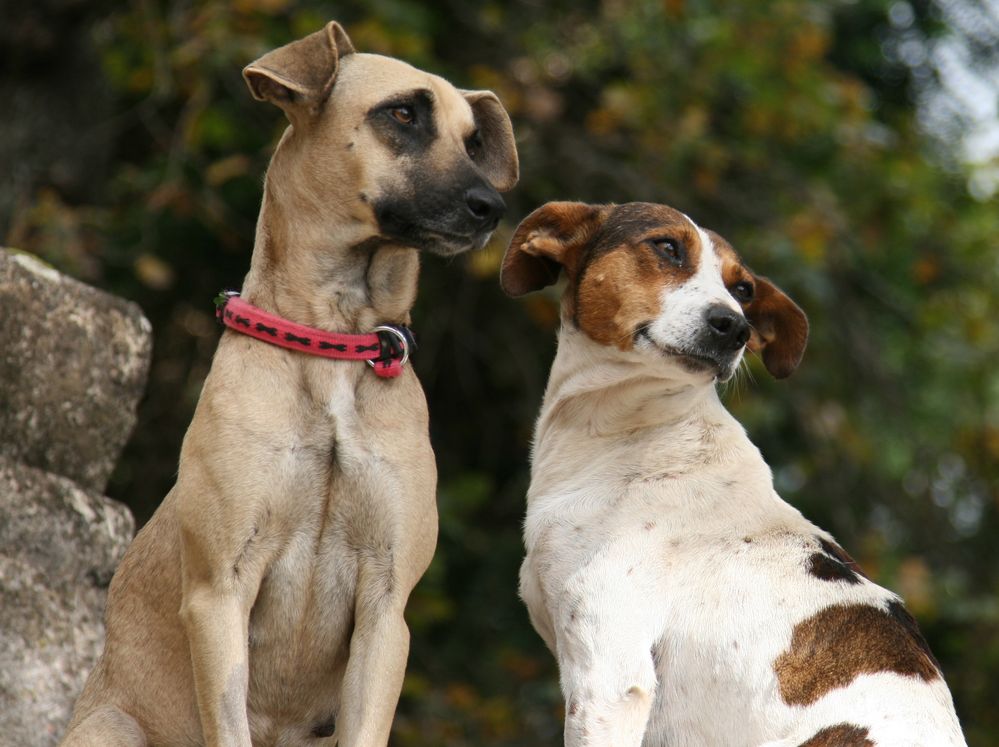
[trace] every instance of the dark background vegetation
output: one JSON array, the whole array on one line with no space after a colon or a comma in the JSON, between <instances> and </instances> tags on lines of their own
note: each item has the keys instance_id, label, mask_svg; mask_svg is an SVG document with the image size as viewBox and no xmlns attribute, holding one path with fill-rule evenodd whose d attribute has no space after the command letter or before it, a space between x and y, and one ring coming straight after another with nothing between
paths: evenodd
<instances>
[{"instance_id":1,"label":"dark background vegetation","mask_svg":"<svg viewBox=\"0 0 999 747\"><path fill-rule=\"evenodd\" d=\"M509 217L488 249L450 263L427 258L414 322L423 342L416 364L431 404L432 436L440 466L441 535L437 557L409 604L414 649L392 744L525 746L561 744L561 707L554 667L516 596L529 440L555 343L556 292L512 302L497 290L497 267L509 232L528 211L550 199L666 201L727 236L756 269L776 279L807 310L812 323L811 345L796 376L775 384L754 361L751 380L726 390L726 399L772 465L779 491L808 516L835 533L877 581L903 593L943 664L972 747L999 744L999 598L999 465L998 210L989 185L961 159L962 107L952 106L929 51L942 39L965 45L972 67L996 61L996 5L959 2L611 0L482 2L209 0L9 0L0 11L0 242L36 253L63 271L139 302L155 327L154 362L139 425L108 490L145 520L173 483L179 446L218 338L210 301L218 288L239 284L249 262L263 171L284 122L278 110L250 100L240 69L268 49L340 20L359 50L396 55L470 88L494 88L514 116L523 180L508 198Z\"/></svg>"}]
</instances>

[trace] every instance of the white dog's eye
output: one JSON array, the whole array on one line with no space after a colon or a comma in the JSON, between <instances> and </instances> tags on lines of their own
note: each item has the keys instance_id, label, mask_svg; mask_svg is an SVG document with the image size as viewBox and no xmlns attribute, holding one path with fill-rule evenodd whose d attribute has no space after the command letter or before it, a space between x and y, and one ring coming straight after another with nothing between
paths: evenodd
<instances>
[{"instance_id":1,"label":"white dog's eye","mask_svg":"<svg viewBox=\"0 0 999 747\"><path fill-rule=\"evenodd\" d=\"M730 287L730 292L735 299L741 303L748 303L752 301L754 296L754 286L748 281L741 281Z\"/></svg>"},{"instance_id":2,"label":"white dog's eye","mask_svg":"<svg viewBox=\"0 0 999 747\"><path fill-rule=\"evenodd\" d=\"M686 256L684 247L681 241L670 238L650 239L647 243L652 247L656 254L665 259L678 266L684 263Z\"/></svg>"},{"instance_id":3,"label":"white dog's eye","mask_svg":"<svg viewBox=\"0 0 999 747\"><path fill-rule=\"evenodd\" d=\"M391 116L397 121L405 125L410 125L414 123L416 118L414 107L406 106L395 106L390 111Z\"/></svg>"}]
</instances>

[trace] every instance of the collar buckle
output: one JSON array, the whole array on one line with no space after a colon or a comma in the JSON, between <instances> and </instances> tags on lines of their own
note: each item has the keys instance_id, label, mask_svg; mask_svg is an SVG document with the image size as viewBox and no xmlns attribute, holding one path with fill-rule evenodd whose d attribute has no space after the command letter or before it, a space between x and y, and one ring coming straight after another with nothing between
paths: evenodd
<instances>
[{"instance_id":1,"label":"collar buckle","mask_svg":"<svg viewBox=\"0 0 999 747\"><path fill-rule=\"evenodd\" d=\"M235 290L227 290L222 291L213 298L213 302L216 310L216 318L224 327L224 317L226 306L231 298L240 297L240 292Z\"/></svg>"},{"instance_id":2,"label":"collar buckle","mask_svg":"<svg viewBox=\"0 0 999 747\"><path fill-rule=\"evenodd\" d=\"M408 362L411 349L415 350L416 346L412 331L401 325L380 325L374 328L373 333L377 335L381 344L380 357L367 361L378 376L392 378L400 375L403 367Z\"/></svg>"}]
</instances>

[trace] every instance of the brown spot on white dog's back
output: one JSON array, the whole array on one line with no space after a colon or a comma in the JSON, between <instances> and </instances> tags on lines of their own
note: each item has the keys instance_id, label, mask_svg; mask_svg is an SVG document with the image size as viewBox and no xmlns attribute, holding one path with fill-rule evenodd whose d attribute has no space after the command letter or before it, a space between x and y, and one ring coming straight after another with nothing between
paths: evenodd
<instances>
[{"instance_id":1,"label":"brown spot on white dog's back","mask_svg":"<svg viewBox=\"0 0 999 747\"><path fill-rule=\"evenodd\" d=\"M857 584L866 576L853 558L837 544L818 537L821 552L816 552L811 555L809 561L809 573L816 578L827 581L845 581L851 584Z\"/></svg>"},{"instance_id":2,"label":"brown spot on white dog's back","mask_svg":"<svg viewBox=\"0 0 999 747\"><path fill-rule=\"evenodd\" d=\"M823 728L798 747L875 747L875 743L868 738L869 732L867 728L845 723Z\"/></svg>"},{"instance_id":3,"label":"brown spot on white dog's back","mask_svg":"<svg viewBox=\"0 0 999 747\"><path fill-rule=\"evenodd\" d=\"M858 675L882 672L892 672L929 681L939 678L939 669L914 621L899 603L891 602L887 611L867 604L835 605L825 609L795 625L790 647L775 660L773 667L778 679L781 696L788 705L807 705L813 703L831 690L848 686Z\"/></svg>"}]
</instances>

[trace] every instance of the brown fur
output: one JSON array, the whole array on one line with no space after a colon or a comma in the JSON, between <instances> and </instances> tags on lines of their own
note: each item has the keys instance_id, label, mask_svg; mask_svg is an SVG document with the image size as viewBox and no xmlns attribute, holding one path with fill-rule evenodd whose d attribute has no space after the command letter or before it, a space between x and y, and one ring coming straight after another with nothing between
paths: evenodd
<instances>
[{"instance_id":1,"label":"brown fur","mask_svg":"<svg viewBox=\"0 0 999 747\"><path fill-rule=\"evenodd\" d=\"M679 286L696 271L703 247L699 236L679 213L666 206L639 204L616 207L577 260L565 270L571 290L565 295L572 299L576 323L595 341L627 350L633 348L635 328L660 314L662 288ZM688 253L688 260L683 267L677 267L657 258L645 245L648 240L671 238L683 243Z\"/></svg>"},{"instance_id":2,"label":"brown fur","mask_svg":"<svg viewBox=\"0 0 999 747\"><path fill-rule=\"evenodd\" d=\"M822 551L814 553L810 558L809 569L810 574L820 579L830 581L841 580L853 584L860 583L861 577L867 577L853 558L837 544L819 537L818 539Z\"/></svg>"},{"instance_id":3,"label":"brown fur","mask_svg":"<svg viewBox=\"0 0 999 747\"><path fill-rule=\"evenodd\" d=\"M867 738L870 732L865 728L844 723L824 728L818 732L812 737L800 745L800 747L875 747L875 743Z\"/></svg>"},{"instance_id":4,"label":"brown fur","mask_svg":"<svg viewBox=\"0 0 999 747\"><path fill-rule=\"evenodd\" d=\"M774 667L783 700L790 705L809 705L831 690L849 685L858 675L888 671L929 681L940 677L938 668L923 639L914 626L907 625L901 605L891 605L888 612L866 604L831 605L795 626L790 647L774 661Z\"/></svg>"},{"instance_id":5,"label":"brown fur","mask_svg":"<svg viewBox=\"0 0 999 747\"><path fill-rule=\"evenodd\" d=\"M625 245L601 254L589 264L575 295L577 324L595 341L627 350L633 347L633 332L639 324L659 314L661 283L648 282L656 277L658 268L654 258L647 254L637 255Z\"/></svg>"},{"instance_id":6,"label":"brown fur","mask_svg":"<svg viewBox=\"0 0 999 747\"><path fill-rule=\"evenodd\" d=\"M763 361L769 372L776 378L785 378L797 368L804 351L808 335L807 319L799 307L766 278L756 275L754 300L744 309L753 329L748 346L750 350L761 353Z\"/></svg>"},{"instance_id":7,"label":"brown fur","mask_svg":"<svg viewBox=\"0 0 999 747\"><path fill-rule=\"evenodd\" d=\"M568 202L552 202L538 208L522 221L516 230L504 258L501 273L501 286L508 295L517 297L556 283L563 267L573 278L577 273L581 250L588 245L612 207Z\"/></svg>"},{"instance_id":8,"label":"brown fur","mask_svg":"<svg viewBox=\"0 0 999 747\"><path fill-rule=\"evenodd\" d=\"M411 368L395 379L379 379L364 363L323 359L279 349L227 330L222 337L181 452L177 484L133 542L110 585L105 651L79 699L64 745L95 747L167 745L337 744L341 747L385 747L405 668L409 636L403 613L410 592L430 562L436 541L435 467L424 395ZM416 291L419 260L413 245L384 234L373 206L388 195L404 200L415 190L444 192L450 170L458 167L501 190L516 182L517 162L508 117L490 92L460 92L445 81L390 58L355 53L343 29L334 24L264 56L244 71L253 95L282 107L291 120L268 169L251 267L242 289L247 301L298 323L346 333L368 332L379 323L407 323ZM415 90L433 95L433 136L419 184L370 121L389 96L412 96ZM430 249L449 254L469 248L470 239ZM483 144L472 156L466 145L477 128Z\"/></svg>"},{"instance_id":9,"label":"brown fur","mask_svg":"<svg viewBox=\"0 0 999 747\"><path fill-rule=\"evenodd\" d=\"M766 367L775 378L785 378L797 368L805 349L808 335L808 323L805 314L797 305L766 278L754 275L743 263L729 243L715 232L709 232L723 260L723 277L727 287L743 279L750 282L755 290L752 302L743 305L743 310L752 327L752 333L748 346L749 350L761 354Z\"/></svg>"}]
</instances>

